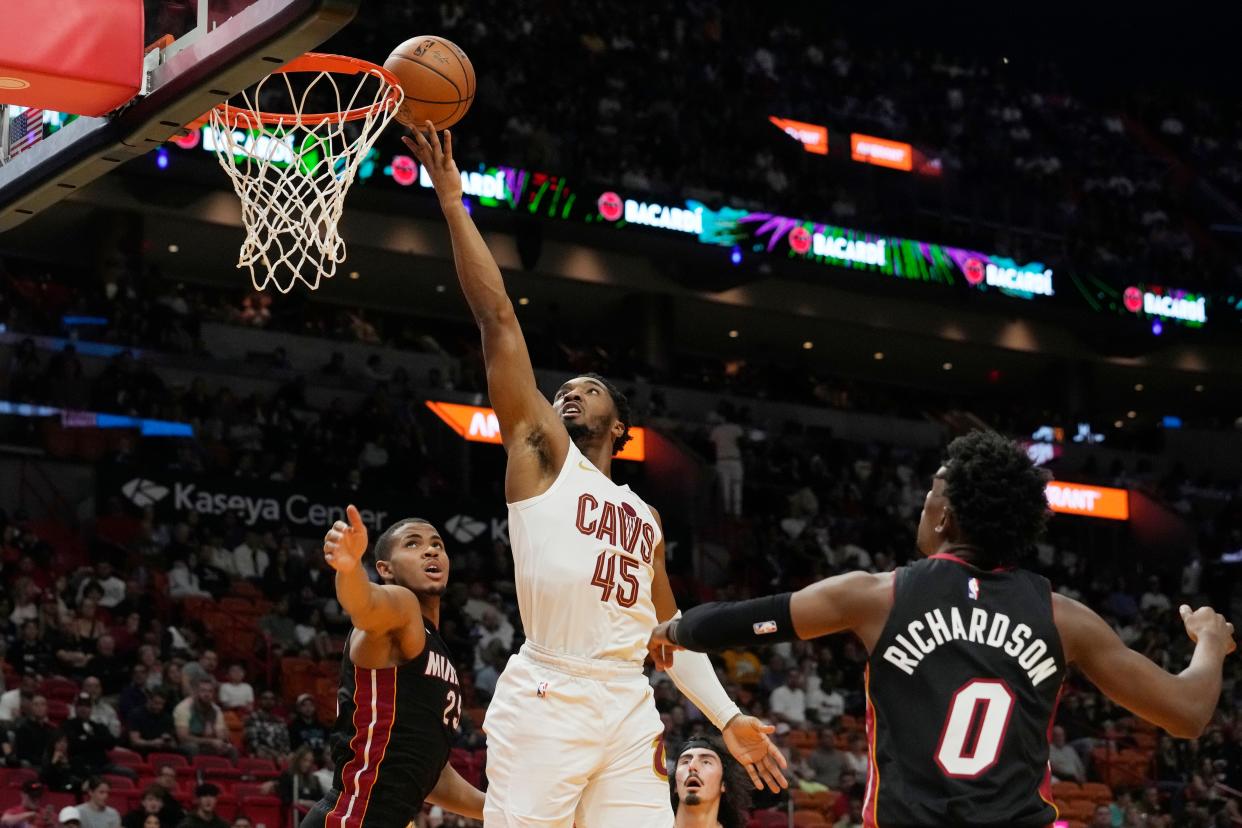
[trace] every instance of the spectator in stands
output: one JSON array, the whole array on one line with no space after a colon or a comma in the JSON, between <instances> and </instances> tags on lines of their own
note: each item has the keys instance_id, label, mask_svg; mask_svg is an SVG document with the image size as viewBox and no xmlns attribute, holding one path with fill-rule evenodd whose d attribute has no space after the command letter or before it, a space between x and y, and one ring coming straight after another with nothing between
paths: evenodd
<instances>
[{"instance_id":1,"label":"spectator in stands","mask_svg":"<svg viewBox=\"0 0 1242 828\"><path fill-rule=\"evenodd\" d=\"M836 749L836 735L830 728L824 727L819 730L817 744L806 759L812 770L814 781L833 789L837 789L844 764L844 758L842 752Z\"/></svg>"},{"instance_id":2,"label":"spectator in stands","mask_svg":"<svg viewBox=\"0 0 1242 828\"><path fill-rule=\"evenodd\" d=\"M78 807L82 828L121 828L120 814L112 807L108 803L110 792L110 784L98 777L91 777L86 784L86 801Z\"/></svg>"},{"instance_id":3,"label":"spectator in stands","mask_svg":"<svg viewBox=\"0 0 1242 828\"><path fill-rule=\"evenodd\" d=\"M79 588L77 597L79 605L86 594L87 589L93 585L99 588L98 606L109 610L114 609L125 601L127 588L125 582L115 574L111 561L104 559L97 563L93 577L84 580Z\"/></svg>"},{"instance_id":4,"label":"spectator in stands","mask_svg":"<svg viewBox=\"0 0 1242 828\"><path fill-rule=\"evenodd\" d=\"M1098 804L1095 808L1089 828L1113 828L1114 824L1110 806L1106 804Z\"/></svg>"},{"instance_id":5,"label":"spectator in stands","mask_svg":"<svg viewBox=\"0 0 1242 828\"><path fill-rule=\"evenodd\" d=\"M90 699L90 720L104 727L114 738L119 739L121 735L121 724L117 713L112 706L103 700L103 686L101 680L97 677L92 675L87 677L82 684L82 693L78 695L79 701L83 695ZM70 713L70 718L78 718L80 704L76 703Z\"/></svg>"},{"instance_id":6,"label":"spectator in stands","mask_svg":"<svg viewBox=\"0 0 1242 828\"><path fill-rule=\"evenodd\" d=\"M482 653L491 642L496 641L502 645L507 653L511 650L515 631L513 626L501 612L494 608L489 608L483 611L480 622L474 633L477 639L474 668L479 669L483 667Z\"/></svg>"},{"instance_id":7,"label":"spectator in stands","mask_svg":"<svg viewBox=\"0 0 1242 828\"><path fill-rule=\"evenodd\" d=\"M228 669L227 680L220 685L219 692L219 704L225 710L238 710L245 713L254 706L255 698L254 689L246 680L244 664L235 661Z\"/></svg>"},{"instance_id":8,"label":"spectator in stands","mask_svg":"<svg viewBox=\"0 0 1242 828\"><path fill-rule=\"evenodd\" d=\"M862 810L863 800L859 797L851 795L848 799L848 813L840 818L834 823L833 828L863 828L863 817Z\"/></svg>"},{"instance_id":9,"label":"spectator in stands","mask_svg":"<svg viewBox=\"0 0 1242 828\"><path fill-rule=\"evenodd\" d=\"M260 618L258 624L259 628L271 638L274 644L278 645L284 652L294 652L297 648L298 642L296 623L290 616L288 599L281 595L273 604L271 610Z\"/></svg>"},{"instance_id":10,"label":"spectator in stands","mask_svg":"<svg viewBox=\"0 0 1242 828\"><path fill-rule=\"evenodd\" d=\"M39 673L27 670L23 673L18 686L4 692L0 697L0 725L12 725L25 716L29 714L29 706L42 679Z\"/></svg>"},{"instance_id":11,"label":"spectator in stands","mask_svg":"<svg viewBox=\"0 0 1242 828\"><path fill-rule=\"evenodd\" d=\"M187 662L182 669L182 689L186 696L191 695L199 682L204 679L211 679L214 687L216 669L218 669L218 657L215 651L210 649L204 649L196 661Z\"/></svg>"},{"instance_id":12,"label":"spectator in stands","mask_svg":"<svg viewBox=\"0 0 1242 828\"><path fill-rule=\"evenodd\" d=\"M130 682L123 687L119 694L117 707L120 718L129 724L132 714L146 706L149 677L149 668L141 662L132 666L130 673Z\"/></svg>"},{"instance_id":13,"label":"spectator in stands","mask_svg":"<svg viewBox=\"0 0 1242 828\"><path fill-rule=\"evenodd\" d=\"M65 722L62 730L69 740L68 751L70 763L75 773L83 777L87 777L104 772L107 765L107 751L116 746L116 740L106 726L95 722L91 718L93 701L90 695L84 692L76 697L73 709L74 716ZM133 772L127 768L128 774L133 776Z\"/></svg>"},{"instance_id":14,"label":"spectator in stands","mask_svg":"<svg viewBox=\"0 0 1242 828\"><path fill-rule=\"evenodd\" d=\"M1148 589L1140 598L1140 608L1145 614L1152 611L1161 612L1168 612L1172 605L1170 599L1160 588L1160 578L1154 575L1148 578Z\"/></svg>"},{"instance_id":15,"label":"spectator in stands","mask_svg":"<svg viewBox=\"0 0 1242 828\"><path fill-rule=\"evenodd\" d=\"M84 668L89 675L94 676L101 685L103 695L116 696L125 684L128 674L127 663L116 653L116 639L110 634L104 634L97 639L95 652L89 659Z\"/></svg>"},{"instance_id":16,"label":"spectator in stands","mask_svg":"<svg viewBox=\"0 0 1242 828\"><path fill-rule=\"evenodd\" d=\"M174 709L173 716L175 731L181 749L191 755L199 754L222 755L236 759L236 750L230 742L223 712L214 701L216 690L215 680L209 677L199 679L192 694L183 699Z\"/></svg>"},{"instance_id":17,"label":"spectator in stands","mask_svg":"<svg viewBox=\"0 0 1242 828\"><path fill-rule=\"evenodd\" d=\"M306 744L314 751L317 761L321 759L328 737L328 731L318 719L315 701L309 693L303 693L296 699L295 714L289 724L290 747L295 750Z\"/></svg>"},{"instance_id":18,"label":"spectator in stands","mask_svg":"<svg viewBox=\"0 0 1242 828\"><path fill-rule=\"evenodd\" d=\"M212 783L198 784L194 791L196 802L194 810L187 814L177 828L228 828L228 824L215 813L218 798L220 794L220 788Z\"/></svg>"},{"instance_id":19,"label":"spectator in stands","mask_svg":"<svg viewBox=\"0 0 1242 828\"><path fill-rule=\"evenodd\" d=\"M13 751L11 756L5 756L6 764L13 764L12 759L21 766L29 768L39 766L52 742L57 731L48 718L48 701L43 695L36 695L31 699L29 715L21 720L14 731Z\"/></svg>"},{"instance_id":20,"label":"spectator in stands","mask_svg":"<svg viewBox=\"0 0 1242 828\"><path fill-rule=\"evenodd\" d=\"M80 809L75 806L66 806L59 811L58 819L60 828L80 828L81 824L81 820Z\"/></svg>"},{"instance_id":21,"label":"spectator in stands","mask_svg":"<svg viewBox=\"0 0 1242 828\"><path fill-rule=\"evenodd\" d=\"M144 828L147 817L153 815L159 818L165 806L165 799L163 789L156 785L149 785L144 791L138 806L127 813L122 820L123 828Z\"/></svg>"},{"instance_id":22,"label":"spectator in stands","mask_svg":"<svg viewBox=\"0 0 1242 828\"><path fill-rule=\"evenodd\" d=\"M495 639L482 649L483 666L476 671L474 679L477 692L486 700L490 700L494 692L497 681L508 660L508 652L501 641Z\"/></svg>"},{"instance_id":23,"label":"spectator in stands","mask_svg":"<svg viewBox=\"0 0 1242 828\"><path fill-rule=\"evenodd\" d=\"M55 828L56 822L52 806L42 802L45 786L37 780L28 780L20 787L20 802L4 811L0 816L0 825L4 828Z\"/></svg>"},{"instance_id":24,"label":"spectator in stands","mask_svg":"<svg viewBox=\"0 0 1242 828\"><path fill-rule=\"evenodd\" d=\"M155 778L150 787L159 789L163 797L164 803L161 813L161 825L166 826L178 826L184 818L184 810L176 797L177 789L177 780L176 769L171 765L162 763L157 770Z\"/></svg>"},{"instance_id":25,"label":"spectator in stands","mask_svg":"<svg viewBox=\"0 0 1242 828\"><path fill-rule=\"evenodd\" d=\"M158 686L159 691L163 693L171 704L175 705L185 697L182 665L176 660L171 660L164 665L161 681Z\"/></svg>"},{"instance_id":26,"label":"spectator in stands","mask_svg":"<svg viewBox=\"0 0 1242 828\"><path fill-rule=\"evenodd\" d=\"M744 434L743 427L732 421L731 408L723 404L710 419L708 423L712 426L709 436L715 450L715 468L724 514L733 517L740 517L742 513L742 501L744 470L742 453L739 443Z\"/></svg>"},{"instance_id":27,"label":"spectator in stands","mask_svg":"<svg viewBox=\"0 0 1242 828\"><path fill-rule=\"evenodd\" d=\"M152 751L175 752L179 750L173 717L168 710L166 697L158 691L153 691L146 694L144 706L132 713L128 719L128 737L131 748L145 755Z\"/></svg>"},{"instance_id":28,"label":"spectator in stands","mask_svg":"<svg viewBox=\"0 0 1242 828\"><path fill-rule=\"evenodd\" d=\"M52 741L44 755L40 771L40 779L50 791L79 793L84 777L75 770L70 760L69 751L69 739L62 731L53 736Z\"/></svg>"},{"instance_id":29,"label":"spectator in stands","mask_svg":"<svg viewBox=\"0 0 1242 828\"><path fill-rule=\"evenodd\" d=\"M51 649L42 637L38 619L25 619L21 624L20 637L10 648L7 657L8 662L20 672L29 671L42 674L50 666L53 656Z\"/></svg>"},{"instance_id":30,"label":"spectator in stands","mask_svg":"<svg viewBox=\"0 0 1242 828\"><path fill-rule=\"evenodd\" d=\"M866 742L863 736L857 734L850 738L850 750L844 755L845 767L854 773L855 778L865 778L868 771L868 759Z\"/></svg>"},{"instance_id":31,"label":"spectator in stands","mask_svg":"<svg viewBox=\"0 0 1242 828\"><path fill-rule=\"evenodd\" d=\"M335 764L333 760L331 751L325 751L322 764L314 773L319 782L322 789L326 791L332 789L335 769Z\"/></svg>"},{"instance_id":32,"label":"spectator in stands","mask_svg":"<svg viewBox=\"0 0 1242 828\"><path fill-rule=\"evenodd\" d=\"M252 756L280 761L290 752L290 736L286 723L272 712L278 699L272 690L265 690L260 694L257 708L246 718L244 726L244 744L247 753Z\"/></svg>"},{"instance_id":33,"label":"spectator in stands","mask_svg":"<svg viewBox=\"0 0 1242 828\"><path fill-rule=\"evenodd\" d=\"M210 597L210 593L201 587L198 577L191 569L188 562L182 559L173 560L168 580L170 597L174 599L180 599L188 597Z\"/></svg>"},{"instance_id":34,"label":"spectator in stands","mask_svg":"<svg viewBox=\"0 0 1242 828\"><path fill-rule=\"evenodd\" d=\"M1059 781L1073 781L1081 783L1086 781L1086 771L1081 758L1076 750L1067 743L1065 729L1055 725L1049 750L1049 761L1052 773Z\"/></svg>"},{"instance_id":35,"label":"spectator in stands","mask_svg":"<svg viewBox=\"0 0 1242 828\"><path fill-rule=\"evenodd\" d=\"M772 717L775 721L787 723L793 728L801 728L806 723L806 702L805 683L802 673L798 670L790 670L786 675L784 684L774 689L769 698L769 709Z\"/></svg>"},{"instance_id":36,"label":"spectator in stands","mask_svg":"<svg viewBox=\"0 0 1242 828\"><path fill-rule=\"evenodd\" d=\"M82 677L91 656L95 652L98 638L108 630L98 613L97 595L101 593L99 589L88 585L85 596L79 604L77 612L62 627L55 655L59 668L70 676Z\"/></svg>"},{"instance_id":37,"label":"spectator in stands","mask_svg":"<svg viewBox=\"0 0 1242 828\"><path fill-rule=\"evenodd\" d=\"M244 541L233 548L234 567L239 577L256 582L262 579L268 568L270 561L270 557L258 533L250 530L246 535ZM292 474L292 470L287 470Z\"/></svg>"},{"instance_id":38,"label":"spectator in stands","mask_svg":"<svg viewBox=\"0 0 1242 828\"><path fill-rule=\"evenodd\" d=\"M294 752L288 766L275 781L273 788L285 806L292 806L298 814L303 814L315 805L324 795L324 791L314 773L315 767L313 749L308 745L304 744Z\"/></svg>"}]
</instances>

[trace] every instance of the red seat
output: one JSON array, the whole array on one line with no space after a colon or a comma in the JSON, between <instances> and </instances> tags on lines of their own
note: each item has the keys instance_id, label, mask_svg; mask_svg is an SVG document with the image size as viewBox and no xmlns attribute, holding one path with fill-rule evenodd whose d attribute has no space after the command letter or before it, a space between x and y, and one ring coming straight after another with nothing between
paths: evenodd
<instances>
[{"instance_id":1,"label":"red seat","mask_svg":"<svg viewBox=\"0 0 1242 828\"><path fill-rule=\"evenodd\" d=\"M134 782L131 778L124 776L110 774L106 774L101 778L109 784L113 791L122 790L129 790L136 787Z\"/></svg>"},{"instance_id":2,"label":"red seat","mask_svg":"<svg viewBox=\"0 0 1242 828\"><path fill-rule=\"evenodd\" d=\"M273 760L267 758L251 757L242 757L237 762L237 768L245 773L277 773L277 768Z\"/></svg>"},{"instance_id":3,"label":"red seat","mask_svg":"<svg viewBox=\"0 0 1242 828\"><path fill-rule=\"evenodd\" d=\"M250 818L255 828L276 828L288 824L283 804L277 796L256 796L242 797L240 801L240 812Z\"/></svg>"},{"instance_id":4,"label":"red seat","mask_svg":"<svg viewBox=\"0 0 1242 828\"><path fill-rule=\"evenodd\" d=\"M26 768L6 768L5 783L8 787L20 788L25 782L38 779L38 772L32 769Z\"/></svg>"},{"instance_id":5,"label":"red seat","mask_svg":"<svg viewBox=\"0 0 1242 828\"><path fill-rule=\"evenodd\" d=\"M239 769L231 767L209 767L204 770L204 775L207 779L218 782L221 781L227 781L231 784L245 778L245 774Z\"/></svg>"},{"instance_id":6,"label":"red seat","mask_svg":"<svg viewBox=\"0 0 1242 828\"><path fill-rule=\"evenodd\" d=\"M264 789L264 785L257 783L253 783L244 782L235 784L233 789L235 794L240 800L244 800L250 797L262 797L270 795Z\"/></svg>"},{"instance_id":7,"label":"red seat","mask_svg":"<svg viewBox=\"0 0 1242 828\"><path fill-rule=\"evenodd\" d=\"M204 770L212 768L220 768L233 769L233 762L227 758L222 756L206 755L196 755L193 760L192 765L195 769Z\"/></svg>"},{"instance_id":8,"label":"red seat","mask_svg":"<svg viewBox=\"0 0 1242 828\"><path fill-rule=\"evenodd\" d=\"M145 764L145 761L140 754L130 749L122 747L117 747L108 751L107 756L110 763L115 764L126 765Z\"/></svg>"},{"instance_id":9,"label":"red seat","mask_svg":"<svg viewBox=\"0 0 1242 828\"><path fill-rule=\"evenodd\" d=\"M163 765L170 765L176 768L190 768L190 764L185 756L176 753L158 752L152 752L148 757L148 761L152 767L158 768Z\"/></svg>"}]
</instances>

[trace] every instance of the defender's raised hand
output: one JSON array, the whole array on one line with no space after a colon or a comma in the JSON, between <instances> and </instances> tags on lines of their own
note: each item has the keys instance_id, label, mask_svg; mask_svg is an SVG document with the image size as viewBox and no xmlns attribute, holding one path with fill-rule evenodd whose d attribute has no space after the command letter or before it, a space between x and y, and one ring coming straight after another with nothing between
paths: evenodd
<instances>
[{"instance_id":1,"label":"defender's raised hand","mask_svg":"<svg viewBox=\"0 0 1242 828\"><path fill-rule=\"evenodd\" d=\"M757 790L766 786L771 792L776 793L790 785L781 770L787 766L787 761L777 746L767 736L775 731L775 727L749 715L738 714L726 724L722 731L722 736L731 754L743 766Z\"/></svg>"},{"instance_id":2,"label":"defender's raised hand","mask_svg":"<svg viewBox=\"0 0 1242 828\"><path fill-rule=\"evenodd\" d=\"M425 133L421 130L414 131L412 137L403 135L402 140L427 171L441 204L445 205L460 202L463 194L460 173L453 159L452 151L451 132L445 129L443 144L430 121L425 121Z\"/></svg>"},{"instance_id":3,"label":"defender's raised hand","mask_svg":"<svg viewBox=\"0 0 1242 828\"><path fill-rule=\"evenodd\" d=\"M1179 612L1189 637L1196 644L1204 637L1216 637L1223 646L1225 655L1232 652L1236 649L1233 624L1228 622L1225 617L1210 607L1202 607L1192 612L1189 605L1184 604L1179 607Z\"/></svg>"},{"instance_id":4,"label":"defender's raised hand","mask_svg":"<svg viewBox=\"0 0 1242 828\"><path fill-rule=\"evenodd\" d=\"M348 573L357 568L368 546L368 533L356 506L349 504L346 511L349 523L337 520L324 537L324 557L328 565L339 572Z\"/></svg>"}]
</instances>

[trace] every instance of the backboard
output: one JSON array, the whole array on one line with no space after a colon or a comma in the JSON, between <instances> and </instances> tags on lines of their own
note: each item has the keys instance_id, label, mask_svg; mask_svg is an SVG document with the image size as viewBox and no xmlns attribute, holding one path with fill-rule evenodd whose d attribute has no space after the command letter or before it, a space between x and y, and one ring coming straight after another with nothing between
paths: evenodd
<instances>
[{"instance_id":1,"label":"backboard","mask_svg":"<svg viewBox=\"0 0 1242 828\"><path fill-rule=\"evenodd\" d=\"M143 92L107 116L74 118L55 112L29 112L19 107L1 107L0 119L6 127L0 161L0 232L18 225L125 162L148 152L168 139L184 133L185 126L206 113L210 108L253 84L279 67L324 42L352 20L362 0L144 0L146 30L143 39L148 45L159 42L162 46L147 55Z\"/></svg>"}]
</instances>

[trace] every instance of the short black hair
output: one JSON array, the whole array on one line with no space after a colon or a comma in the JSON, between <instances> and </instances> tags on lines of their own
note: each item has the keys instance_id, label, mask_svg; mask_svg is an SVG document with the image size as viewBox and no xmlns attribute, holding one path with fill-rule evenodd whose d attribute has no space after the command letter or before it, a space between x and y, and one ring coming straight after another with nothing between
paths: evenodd
<instances>
[{"instance_id":1,"label":"short black hair","mask_svg":"<svg viewBox=\"0 0 1242 828\"><path fill-rule=\"evenodd\" d=\"M627 396L618 389L615 385L598 373L589 372L578 376L591 379L597 382L605 388L609 394L617 411L617 419L623 424L623 433L613 440L613 455L619 453L632 438L629 432L632 422L632 412Z\"/></svg>"},{"instance_id":2,"label":"short black hair","mask_svg":"<svg viewBox=\"0 0 1242 828\"><path fill-rule=\"evenodd\" d=\"M700 748L712 750L720 759L722 767L722 784L721 801L717 817L721 828L744 828L747 822L747 816L751 803L752 785L745 770L726 748L721 739L712 735L687 739L679 748L668 769L671 804L675 814L680 804L676 783L676 767L681 756L689 749Z\"/></svg>"},{"instance_id":3,"label":"short black hair","mask_svg":"<svg viewBox=\"0 0 1242 828\"><path fill-rule=\"evenodd\" d=\"M391 549L396 533L405 526L412 523L419 523L432 525L429 520L419 517L408 517L400 520L390 526L378 537L374 545L373 553L377 561L389 561L391 556Z\"/></svg>"},{"instance_id":4,"label":"short black hair","mask_svg":"<svg viewBox=\"0 0 1242 828\"><path fill-rule=\"evenodd\" d=\"M1036 466L1021 446L995 432L979 430L957 438L949 444L945 466L946 496L965 543L978 547L988 564L996 566L1013 565L1021 557L1030 552L1043 533L1050 513L1046 497L1046 487L1050 474Z\"/></svg>"}]
</instances>

